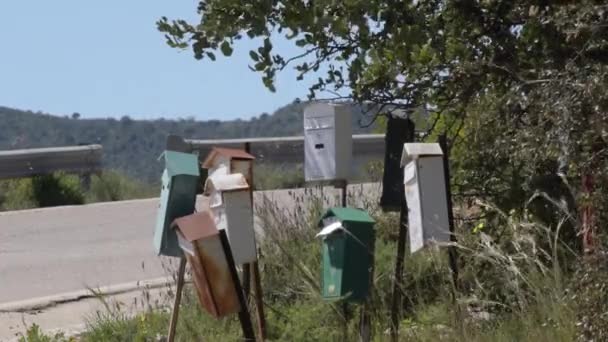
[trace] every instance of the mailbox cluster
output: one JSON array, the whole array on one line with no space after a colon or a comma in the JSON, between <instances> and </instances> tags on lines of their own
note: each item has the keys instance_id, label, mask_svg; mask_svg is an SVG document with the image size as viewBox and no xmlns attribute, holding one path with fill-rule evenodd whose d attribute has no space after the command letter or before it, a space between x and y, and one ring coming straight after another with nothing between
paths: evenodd
<instances>
[{"instance_id":1,"label":"mailbox cluster","mask_svg":"<svg viewBox=\"0 0 608 342\"><path fill-rule=\"evenodd\" d=\"M200 303L212 316L220 317L247 309L235 266L255 263L257 259L252 198L253 166L254 157L245 151L225 148L214 148L202 164L208 175L204 182L204 194L209 196L208 206L201 212L195 213L196 192L201 182L198 158L193 154L170 151L164 153L165 169L162 175L162 186L154 242L156 252L160 255L185 258L192 268L193 278ZM323 299L331 301L364 302L369 295L374 262L375 222L364 210L347 207L344 200L343 207L329 208L320 220L318 237L322 238L322 258L321 285ZM403 193L408 209L410 251L413 253L434 242L445 242L450 240L448 208L442 150L438 144L404 143L400 165L403 169ZM305 178L307 182L330 181L341 181L345 184L352 175L353 165L352 116L347 106L324 103L314 103L305 108L304 115ZM393 174L400 174L398 152L392 153ZM399 202L393 198L383 201L395 207ZM404 128L413 136L413 125Z\"/></svg>"},{"instance_id":2,"label":"mailbox cluster","mask_svg":"<svg viewBox=\"0 0 608 342\"><path fill-rule=\"evenodd\" d=\"M239 297L242 293L236 269L236 265L257 261L253 223L252 195L248 180L252 177L252 166L253 156L239 150L214 148L201 166L207 170L208 176L205 182L204 191L210 198L209 205L201 212L195 213L196 192L200 181L198 157L193 154L171 151L164 152L165 168L162 178L161 196L154 239L154 244L158 254L175 257L185 257L192 269L193 279L201 305L213 316L220 317L243 310Z\"/></svg>"}]
</instances>

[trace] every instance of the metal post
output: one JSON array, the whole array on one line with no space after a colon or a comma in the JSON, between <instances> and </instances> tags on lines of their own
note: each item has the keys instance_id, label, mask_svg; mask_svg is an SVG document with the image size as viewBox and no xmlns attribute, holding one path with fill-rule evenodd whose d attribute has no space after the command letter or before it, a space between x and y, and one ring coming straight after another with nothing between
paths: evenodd
<instances>
[{"instance_id":1,"label":"metal post","mask_svg":"<svg viewBox=\"0 0 608 342\"><path fill-rule=\"evenodd\" d=\"M456 295L455 291L459 288L458 274L457 251L455 244L457 242L457 238L455 232L451 186L449 166L449 151L447 143L447 138L445 134L441 134L438 139L438 142L443 152L443 162L446 191L448 211L448 217L450 236L450 241L453 243L448 247L449 259L449 263L452 275L453 287L454 290L453 295L453 299L456 300Z\"/></svg>"},{"instance_id":2,"label":"metal post","mask_svg":"<svg viewBox=\"0 0 608 342\"><path fill-rule=\"evenodd\" d=\"M220 230L219 234L222 245L225 252L228 265L240 305L241 309L238 314L245 341L255 341L255 336L248 308L248 304L245 298L243 290L238 275L235 264L225 230Z\"/></svg>"},{"instance_id":3,"label":"metal post","mask_svg":"<svg viewBox=\"0 0 608 342\"><path fill-rule=\"evenodd\" d=\"M168 342L173 342L175 338L176 327L178 318L180 304L185 280L185 276L186 258L182 257L180 261L177 278L177 282L176 291L170 322L168 337Z\"/></svg>"}]
</instances>

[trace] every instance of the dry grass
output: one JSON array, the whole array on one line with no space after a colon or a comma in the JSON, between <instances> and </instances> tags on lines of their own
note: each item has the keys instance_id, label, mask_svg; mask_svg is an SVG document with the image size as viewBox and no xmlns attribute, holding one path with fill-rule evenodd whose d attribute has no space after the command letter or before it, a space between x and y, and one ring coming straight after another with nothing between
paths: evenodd
<instances>
[{"instance_id":1,"label":"dry grass","mask_svg":"<svg viewBox=\"0 0 608 342\"><path fill-rule=\"evenodd\" d=\"M568 273L564 260L572 262L578 259L560 238L560 227L545 227L525 213L505 213L486 203L480 203L494 218L479 229L478 222L469 222L458 227L460 263L460 288L455 302L451 298L452 284L445 251L441 248L434 248L406 257L404 288L403 318L400 327L401 341L574 341L578 333L576 325L578 312L566 288ZM290 193L289 200L297 204L292 207L268 198L256 200L257 224L265 229L259 235L260 260L270 341L340 341L357 339L358 306L350 304L345 317L341 308L323 301L320 296L320 242L314 236L318 230L317 221L326 206L337 201L337 194L316 187L301 195ZM377 197L364 188L359 188L350 197L355 205L365 208L377 218L377 232L374 285L371 300L374 341L388 341L389 314L395 251L395 238L398 226L397 215L380 213L374 202ZM126 315L124 307L108 305L105 311L95 314L89 322L89 331L78 338L83 341L154 341L162 339L168 326L167 303L171 303L174 293L170 290L164 293L160 302L143 301L137 316ZM180 341L218 340L237 340L240 335L239 324L234 316L216 321L200 309L192 291L188 285L183 301L177 335Z\"/></svg>"}]
</instances>

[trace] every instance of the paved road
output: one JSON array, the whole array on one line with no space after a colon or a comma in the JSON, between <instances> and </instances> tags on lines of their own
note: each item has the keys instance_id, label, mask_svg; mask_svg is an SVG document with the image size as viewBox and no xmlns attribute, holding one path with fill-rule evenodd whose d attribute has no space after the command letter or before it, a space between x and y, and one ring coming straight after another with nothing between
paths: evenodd
<instances>
[{"instance_id":1,"label":"paved road","mask_svg":"<svg viewBox=\"0 0 608 342\"><path fill-rule=\"evenodd\" d=\"M0 303L50 295L78 290L85 288L158 277L165 275L162 265L163 260L155 255L152 244L152 237L158 199L142 200L21 211L0 213Z\"/></svg>"},{"instance_id":2,"label":"paved road","mask_svg":"<svg viewBox=\"0 0 608 342\"><path fill-rule=\"evenodd\" d=\"M7 212L0 213L0 304L10 302L74 291L89 287L97 287L171 275L165 269L171 258L157 257L153 250L152 239L158 199L141 200ZM304 190L256 192L256 204L262 203L261 198L265 195L282 208L291 208L296 201L292 197L302 195ZM360 186L350 187L351 197L354 201L363 198L364 194L377 199L378 185L368 185L363 192ZM339 194L333 189L323 189L327 204L336 202ZM205 199L200 197L196 206L201 207Z\"/></svg>"}]
</instances>

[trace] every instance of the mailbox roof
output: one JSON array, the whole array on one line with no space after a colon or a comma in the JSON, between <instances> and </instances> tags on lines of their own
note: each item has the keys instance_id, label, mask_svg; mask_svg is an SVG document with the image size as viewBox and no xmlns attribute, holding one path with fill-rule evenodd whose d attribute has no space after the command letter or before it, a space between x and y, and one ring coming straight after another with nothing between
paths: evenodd
<instances>
[{"instance_id":1,"label":"mailbox roof","mask_svg":"<svg viewBox=\"0 0 608 342\"><path fill-rule=\"evenodd\" d=\"M205 184L205 193L213 191L229 192L230 191L246 190L250 188L245 178L242 174L238 173L233 174L221 175L215 175L208 178Z\"/></svg>"},{"instance_id":2,"label":"mailbox roof","mask_svg":"<svg viewBox=\"0 0 608 342\"><path fill-rule=\"evenodd\" d=\"M176 175L189 175L199 177L199 170L198 159L196 155L190 153L186 153L167 150L163 154L165 161L165 168L169 177L172 177Z\"/></svg>"},{"instance_id":3,"label":"mailbox roof","mask_svg":"<svg viewBox=\"0 0 608 342\"><path fill-rule=\"evenodd\" d=\"M214 147L209 154L205 160L202 165L203 168L208 168L213 167L215 160L220 156L224 156L230 159L247 160L253 160L256 158L250 154L243 150L237 149L228 148Z\"/></svg>"},{"instance_id":4,"label":"mailbox roof","mask_svg":"<svg viewBox=\"0 0 608 342\"><path fill-rule=\"evenodd\" d=\"M414 157L433 156L439 156L443 155L443 151L438 143L405 143L402 154L401 162L401 166L403 166L410 160Z\"/></svg>"},{"instance_id":5,"label":"mailbox roof","mask_svg":"<svg viewBox=\"0 0 608 342\"><path fill-rule=\"evenodd\" d=\"M337 107L346 106L341 103L330 102L326 101L316 101L308 104L304 109L304 118L322 117L331 116L336 114Z\"/></svg>"},{"instance_id":6,"label":"mailbox roof","mask_svg":"<svg viewBox=\"0 0 608 342\"><path fill-rule=\"evenodd\" d=\"M198 240L207 238L219 234L218 230L211 212L206 210L201 212L196 213L175 219L173 223L173 228L179 230L187 241L192 242Z\"/></svg>"},{"instance_id":7,"label":"mailbox roof","mask_svg":"<svg viewBox=\"0 0 608 342\"><path fill-rule=\"evenodd\" d=\"M358 209L347 207L336 207L328 209L328 210L323 217L323 219L333 216L337 218L341 221L352 222L363 222L372 224L376 222L366 211Z\"/></svg>"}]
</instances>

